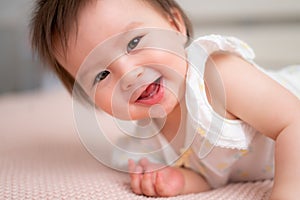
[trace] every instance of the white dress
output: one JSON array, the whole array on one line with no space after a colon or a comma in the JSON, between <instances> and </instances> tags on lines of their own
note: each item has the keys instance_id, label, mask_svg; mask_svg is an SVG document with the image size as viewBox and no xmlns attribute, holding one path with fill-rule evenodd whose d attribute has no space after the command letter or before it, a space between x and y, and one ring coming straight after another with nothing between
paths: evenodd
<instances>
[{"instance_id":1,"label":"white dress","mask_svg":"<svg viewBox=\"0 0 300 200\"><path fill-rule=\"evenodd\" d=\"M203 76L208 56L217 51L222 51L235 54L241 57L272 77L282 84L300 98L300 66L292 66L277 72L267 72L263 70L256 65L253 60L255 56L251 48L245 43L233 37L225 37L217 35L209 35L197 39L189 46L187 50L189 65L187 76L186 99L186 104L189 115L187 121L187 127L185 145L180 152L185 152L176 163L178 165L184 165L202 174L212 187L216 188L224 185L230 181L248 181L266 179L272 178L274 174L274 141L261 134L248 124L240 120L229 120L224 118L215 112L208 102L206 95ZM170 150L164 154L167 161L169 164L177 155L174 151ZM161 142L165 144L165 138L160 138Z\"/></svg>"},{"instance_id":2,"label":"white dress","mask_svg":"<svg viewBox=\"0 0 300 200\"><path fill-rule=\"evenodd\" d=\"M186 92L185 97L188 114L186 119L185 144L183 147L177 147L170 145L164 137L159 134L144 140L136 139L132 136L136 135L140 137L142 133L146 135L152 131L148 129L141 129L139 125L129 137L120 138L117 145L121 148L115 148L110 165L117 169L126 171L128 157L137 161L143 157L147 157L150 161L164 163L171 165L184 166L192 169L201 174L213 188L221 187L229 182L259 180L272 178L274 174L274 141L266 137L244 122L240 120L229 120L224 118L215 112L210 105L207 100L204 84L203 76L208 56L217 51L222 51L235 54L241 57L252 64L263 72L268 74L281 83L300 98L300 66L292 66L278 72L266 72L256 65L253 60L255 56L251 48L243 42L233 37L225 37L217 35L211 35L197 38L187 49L187 57L189 64L186 81ZM154 127L152 130L160 130Z\"/></svg>"}]
</instances>

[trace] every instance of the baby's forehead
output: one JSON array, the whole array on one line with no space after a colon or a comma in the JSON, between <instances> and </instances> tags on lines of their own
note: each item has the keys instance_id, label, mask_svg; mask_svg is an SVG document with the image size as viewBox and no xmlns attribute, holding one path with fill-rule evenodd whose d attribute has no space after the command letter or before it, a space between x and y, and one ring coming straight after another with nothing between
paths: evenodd
<instances>
[{"instance_id":1,"label":"baby's forehead","mask_svg":"<svg viewBox=\"0 0 300 200\"><path fill-rule=\"evenodd\" d=\"M87 14L91 9L94 9L96 4L100 2L101 3L102 1L102 7L105 7L105 2L108 1L116 1L118 4L115 6L121 8L121 11L127 11L125 10L123 5L135 4L139 6L146 7L147 9L151 9L156 12L160 14L165 17L166 16L169 14L166 10L172 10L170 9L175 6L173 5L172 7L168 5L170 4L168 3L160 3L163 2L169 2L169 0L84 0L88 2L82 5L78 10L78 16L76 17L80 17L82 15L81 11L84 9L88 10ZM111 13L111 15L117 15L118 17L122 17L121 14L122 13ZM134 13L138 10L130 10L130 12Z\"/></svg>"},{"instance_id":2,"label":"baby's forehead","mask_svg":"<svg viewBox=\"0 0 300 200\"><path fill-rule=\"evenodd\" d=\"M118 29L119 27L114 25L113 21L119 20L116 18L122 19L122 13L113 13L105 12L105 1L123 1L123 3L130 2L146 8L154 11L158 13L162 13L161 11L155 3L150 3L155 0L150 1L146 0L102 0L98 1L91 1L92 3L84 6L80 10L77 17L77 21L74 25L69 31L68 38L67 62L77 63L71 66L78 66L78 60L85 58L78 54L74 55L73 56L73 52L80 48L81 54L87 55L92 49L109 36L114 34L107 33L107 30ZM97 6L100 8L103 7L103 9L100 9L101 13L94 7ZM117 10L122 10L122 5L115 4L120 8ZM110 20L102 20L103 16ZM98 32L100 34L93 35L91 34ZM136 12L133 10L129 12ZM95 21L98 19L98 22Z\"/></svg>"}]
</instances>

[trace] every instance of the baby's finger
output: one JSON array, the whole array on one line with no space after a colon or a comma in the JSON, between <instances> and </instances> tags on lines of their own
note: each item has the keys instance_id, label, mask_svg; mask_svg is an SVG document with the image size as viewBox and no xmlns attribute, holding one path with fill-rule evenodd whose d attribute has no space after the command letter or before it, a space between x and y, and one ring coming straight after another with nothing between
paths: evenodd
<instances>
[{"instance_id":1,"label":"baby's finger","mask_svg":"<svg viewBox=\"0 0 300 200\"><path fill-rule=\"evenodd\" d=\"M129 159L128 162L128 171L131 175L131 173L136 173L136 170L135 172L136 168L136 165L134 161L135 160Z\"/></svg>"},{"instance_id":2,"label":"baby's finger","mask_svg":"<svg viewBox=\"0 0 300 200\"><path fill-rule=\"evenodd\" d=\"M143 194L141 188L142 173L143 171L142 167L138 165L135 165L134 161L133 160L129 160L128 162L128 166L131 180L130 183L132 191L137 194Z\"/></svg>"},{"instance_id":3,"label":"baby's finger","mask_svg":"<svg viewBox=\"0 0 300 200\"><path fill-rule=\"evenodd\" d=\"M149 165L150 162L149 161L147 158L141 158L139 161L139 163L143 168L148 165Z\"/></svg>"},{"instance_id":4,"label":"baby's finger","mask_svg":"<svg viewBox=\"0 0 300 200\"><path fill-rule=\"evenodd\" d=\"M145 173L146 172L153 172L160 169L164 167L164 165L158 163L154 163L150 162L147 158L142 158L139 162L139 163L143 168Z\"/></svg>"},{"instance_id":5,"label":"baby's finger","mask_svg":"<svg viewBox=\"0 0 300 200\"><path fill-rule=\"evenodd\" d=\"M144 173L146 172L150 172L154 171L152 168L153 164L146 158L143 158L139 160L139 165L142 166L142 167L144 171Z\"/></svg>"},{"instance_id":6,"label":"baby's finger","mask_svg":"<svg viewBox=\"0 0 300 200\"><path fill-rule=\"evenodd\" d=\"M136 165L134 160L130 159L128 159L128 171L130 174L135 173L140 173L144 172L141 170L137 171L138 168L136 167L139 165Z\"/></svg>"},{"instance_id":7,"label":"baby's finger","mask_svg":"<svg viewBox=\"0 0 300 200\"><path fill-rule=\"evenodd\" d=\"M159 171L157 174L155 186L156 186L156 190L157 194L159 194L161 196L169 196L165 193L167 192L165 191L167 187L166 186L163 177L162 179L162 175Z\"/></svg>"},{"instance_id":8,"label":"baby's finger","mask_svg":"<svg viewBox=\"0 0 300 200\"><path fill-rule=\"evenodd\" d=\"M147 196L157 196L156 191L154 185L153 176L157 175L156 174L150 173L145 173L143 176L141 184L142 193Z\"/></svg>"},{"instance_id":9,"label":"baby's finger","mask_svg":"<svg viewBox=\"0 0 300 200\"><path fill-rule=\"evenodd\" d=\"M142 176L144 175L140 174L135 173L131 174L131 187L132 191L136 194L143 194L141 186Z\"/></svg>"}]
</instances>

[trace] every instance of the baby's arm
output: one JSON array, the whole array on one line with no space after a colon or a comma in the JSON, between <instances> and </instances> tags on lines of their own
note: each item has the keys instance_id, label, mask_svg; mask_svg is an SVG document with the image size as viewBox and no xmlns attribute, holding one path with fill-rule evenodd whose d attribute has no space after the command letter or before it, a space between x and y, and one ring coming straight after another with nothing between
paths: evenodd
<instances>
[{"instance_id":1,"label":"baby's arm","mask_svg":"<svg viewBox=\"0 0 300 200\"><path fill-rule=\"evenodd\" d=\"M148 196L173 196L190 193L195 193L209 190L211 188L204 179L198 174L193 171L183 168L163 166L159 164L155 164L150 162L146 159L141 159L137 165L135 164L133 160L129 160L128 164L130 173L131 183L131 187L134 193L138 194L142 194Z\"/></svg>"},{"instance_id":2,"label":"baby's arm","mask_svg":"<svg viewBox=\"0 0 300 200\"><path fill-rule=\"evenodd\" d=\"M286 200L293 199L298 199L300 195L300 158L299 154L300 150L300 100L276 82L267 76L251 64L236 56L222 53L212 55L212 60L207 63L205 75L208 91L218 91L215 77L220 76L224 87L226 107L224 106L226 117L242 119L260 132L276 141L275 148L275 171L274 184L271 199L282 199ZM213 92L209 93L212 106L220 111L220 94Z\"/></svg>"}]
</instances>

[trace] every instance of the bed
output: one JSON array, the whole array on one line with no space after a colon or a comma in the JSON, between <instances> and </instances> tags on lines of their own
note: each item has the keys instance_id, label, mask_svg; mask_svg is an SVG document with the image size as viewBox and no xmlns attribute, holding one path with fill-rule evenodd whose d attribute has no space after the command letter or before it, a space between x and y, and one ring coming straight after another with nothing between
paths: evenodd
<instances>
[{"instance_id":1,"label":"bed","mask_svg":"<svg viewBox=\"0 0 300 200\"><path fill-rule=\"evenodd\" d=\"M21 93L10 93L0 96L0 110L1 118L0 139L1 143L0 148L0 199L123 199L140 200L149 198L133 194L130 189L129 180L129 176L125 173L115 171L103 165L87 152L78 137L73 119L72 102L70 95L61 88L49 90L40 90ZM240 199L247 200L263 200L269 198L272 186L272 180L265 181L229 184L228 186L211 191L199 194L191 194L168 198L173 200L196 199L215 200L219 199L234 200ZM166 198L156 198L159 199L168 199Z\"/></svg>"}]
</instances>

